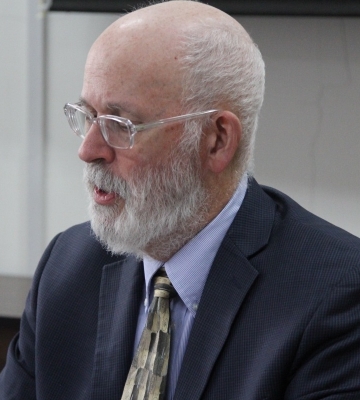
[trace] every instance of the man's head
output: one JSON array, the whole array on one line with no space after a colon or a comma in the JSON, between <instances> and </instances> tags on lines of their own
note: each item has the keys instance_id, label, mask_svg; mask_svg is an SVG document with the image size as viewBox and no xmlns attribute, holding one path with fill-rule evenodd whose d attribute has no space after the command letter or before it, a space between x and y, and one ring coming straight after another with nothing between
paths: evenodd
<instances>
[{"instance_id":1,"label":"man's head","mask_svg":"<svg viewBox=\"0 0 360 400\"><path fill-rule=\"evenodd\" d=\"M231 197L240 178L251 166L254 138L258 115L263 98L264 68L260 54L248 35L234 19L214 8L200 3L188 1L171 1L143 8L121 18L104 31L91 48L86 64L81 104L95 116L110 114L129 119L136 125L194 112L216 109L216 113L183 122L175 122L136 133L134 146L130 149L116 149L108 145L100 133L98 124L92 124L79 151L79 157L87 163L86 176L92 199L92 222L95 233L114 252L128 252L141 256L144 252L156 258L166 260L217 215Z\"/></svg>"}]
</instances>

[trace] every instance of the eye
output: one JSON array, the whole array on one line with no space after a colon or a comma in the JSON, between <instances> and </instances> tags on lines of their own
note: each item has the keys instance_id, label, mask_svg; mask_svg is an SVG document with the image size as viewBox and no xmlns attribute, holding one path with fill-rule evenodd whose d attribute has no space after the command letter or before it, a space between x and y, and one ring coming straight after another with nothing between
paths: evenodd
<instances>
[{"instance_id":1,"label":"eye","mask_svg":"<svg viewBox=\"0 0 360 400\"><path fill-rule=\"evenodd\" d=\"M106 128L110 131L116 134L119 134L128 133L128 128L126 124L116 120L111 119L107 119L106 122Z\"/></svg>"},{"instance_id":2,"label":"eye","mask_svg":"<svg viewBox=\"0 0 360 400\"><path fill-rule=\"evenodd\" d=\"M96 110L91 107L87 104L83 102L79 101L81 102L75 103L85 112L83 113L90 114L92 119L97 117L97 113ZM87 118L90 118L88 115Z\"/></svg>"},{"instance_id":3,"label":"eye","mask_svg":"<svg viewBox=\"0 0 360 400\"><path fill-rule=\"evenodd\" d=\"M92 124L92 119L90 115L89 114L85 114L84 123L85 132L87 132L90 128Z\"/></svg>"}]
</instances>

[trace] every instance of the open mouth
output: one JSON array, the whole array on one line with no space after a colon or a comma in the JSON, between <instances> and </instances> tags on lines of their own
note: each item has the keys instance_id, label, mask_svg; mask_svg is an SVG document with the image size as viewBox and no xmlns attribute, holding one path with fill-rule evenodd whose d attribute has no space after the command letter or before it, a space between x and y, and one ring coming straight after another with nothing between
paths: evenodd
<instances>
[{"instance_id":1,"label":"open mouth","mask_svg":"<svg viewBox=\"0 0 360 400\"><path fill-rule=\"evenodd\" d=\"M108 192L96 186L95 185L93 193L94 195L94 201L99 204L102 205L110 205L114 203L115 201L116 196L115 192Z\"/></svg>"}]
</instances>

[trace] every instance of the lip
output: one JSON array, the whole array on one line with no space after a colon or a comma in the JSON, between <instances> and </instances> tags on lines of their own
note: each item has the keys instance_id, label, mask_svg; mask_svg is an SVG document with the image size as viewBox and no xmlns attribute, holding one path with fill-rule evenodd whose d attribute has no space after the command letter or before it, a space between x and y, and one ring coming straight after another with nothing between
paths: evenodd
<instances>
[{"instance_id":1,"label":"lip","mask_svg":"<svg viewBox=\"0 0 360 400\"><path fill-rule=\"evenodd\" d=\"M105 205L105 206L114 204L116 199L116 194L113 192L106 192L98 188L99 187L94 187L93 196L95 202L100 205Z\"/></svg>"}]
</instances>

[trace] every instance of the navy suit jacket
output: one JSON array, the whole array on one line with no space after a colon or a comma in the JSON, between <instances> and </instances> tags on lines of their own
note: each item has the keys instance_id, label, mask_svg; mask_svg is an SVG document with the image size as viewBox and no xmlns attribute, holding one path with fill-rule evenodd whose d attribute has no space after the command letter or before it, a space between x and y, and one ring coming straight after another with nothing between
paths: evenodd
<instances>
[{"instance_id":1,"label":"navy suit jacket","mask_svg":"<svg viewBox=\"0 0 360 400\"><path fill-rule=\"evenodd\" d=\"M341 400L360 399L360 240L309 213L280 192L260 186L252 179L242 206L227 233L216 256L206 283L186 350L175 393L175 400L219 399L232 400L301 400L326 399ZM142 300L143 266L132 257L114 257L104 250L91 233L90 225L86 223L72 228L57 236L51 243L44 254L37 270L22 319L20 332L10 345L6 366L0 376L0 400L119 400L131 361L139 307Z\"/></svg>"}]
</instances>

